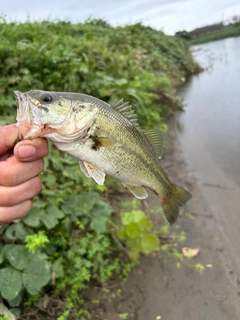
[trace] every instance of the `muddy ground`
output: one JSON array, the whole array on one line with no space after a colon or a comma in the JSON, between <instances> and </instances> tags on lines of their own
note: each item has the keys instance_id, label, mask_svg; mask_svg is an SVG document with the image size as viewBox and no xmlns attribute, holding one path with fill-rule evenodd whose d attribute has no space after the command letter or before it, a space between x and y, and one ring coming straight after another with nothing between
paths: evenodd
<instances>
[{"instance_id":1,"label":"muddy ground","mask_svg":"<svg viewBox=\"0 0 240 320\"><path fill-rule=\"evenodd\" d=\"M180 253L182 245L193 248L200 248L200 253L190 263L200 263L207 267L203 273L196 272L191 266L184 264L178 270L173 259L166 256L159 257L143 257L139 266L135 268L123 288L121 299L114 300L106 305L106 311L101 319L114 320L119 320L119 314L129 314L127 319L142 320L236 320L240 319L240 267L236 262L239 257L240 249L240 243L234 243L236 255L236 260L231 263L228 259L226 237L221 237L220 228L225 227L219 224L217 215L212 212L212 206L204 195L201 182L197 180L186 162L177 139L176 124L174 118L169 122L170 127L167 139L170 143L170 147L164 155L161 164L172 181L184 187L192 193L193 197L185 208L187 212L192 213L194 219L190 219L185 216L181 217L177 223L181 229L186 232L187 239L184 244L177 247ZM159 205L157 197L152 193L149 199L149 206L154 207ZM237 240L240 235L236 235Z\"/></svg>"}]
</instances>

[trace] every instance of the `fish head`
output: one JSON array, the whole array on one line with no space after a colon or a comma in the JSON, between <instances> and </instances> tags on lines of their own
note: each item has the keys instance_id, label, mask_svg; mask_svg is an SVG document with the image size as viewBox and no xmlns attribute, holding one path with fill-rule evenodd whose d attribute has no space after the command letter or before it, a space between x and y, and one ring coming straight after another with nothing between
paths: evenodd
<instances>
[{"instance_id":1,"label":"fish head","mask_svg":"<svg viewBox=\"0 0 240 320\"><path fill-rule=\"evenodd\" d=\"M80 103L81 95L70 93L52 92L37 90L31 90L31 91L24 93L16 91L14 93L18 108L17 114L17 118L19 129L19 137L25 139L40 137L46 137L54 141L59 141L67 139L77 139L84 135L91 125L92 125L98 110L93 105L85 105L83 109L79 107Z\"/></svg>"}]
</instances>

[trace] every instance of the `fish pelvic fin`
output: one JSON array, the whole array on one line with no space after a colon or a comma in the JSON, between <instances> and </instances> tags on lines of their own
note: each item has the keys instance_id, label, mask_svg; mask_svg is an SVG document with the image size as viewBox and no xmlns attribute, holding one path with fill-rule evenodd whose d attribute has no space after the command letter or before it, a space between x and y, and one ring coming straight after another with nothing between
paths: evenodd
<instances>
[{"instance_id":1,"label":"fish pelvic fin","mask_svg":"<svg viewBox=\"0 0 240 320\"><path fill-rule=\"evenodd\" d=\"M187 191L180 187L172 183L171 188L171 192L169 197L161 198L160 198L163 209L163 211L168 221L171 225L175 223L178 217L179 213L179 207L183 205L191 198L191 194Z\"/></svg>"},{"instance_id":2,"label":"fish pelvic fin","mask_svg":"<svg viewBox=\"0 0 240 320\"><path fill-rule=\"evenodd\" d=\"M105 175L104 171L92 164L86 161L83 161L83 164L85 168L87 172L88 173L84 172L86 176L92 177L98 185L103 185L105 180Z\"/></svg>"},{"instance_id":3,"label":"fish pelvic fin","mask_svg":"<svg viewBox=\"0 0 240 320\"><path fill-rule=\"evenodd\" d=\"M88 171L85 166L83 162L84 161L79 160L79 165L81 170L84 174L86 177L90 178L91 177L89 173L88 172Z\"/></svg>"}]
</instances>

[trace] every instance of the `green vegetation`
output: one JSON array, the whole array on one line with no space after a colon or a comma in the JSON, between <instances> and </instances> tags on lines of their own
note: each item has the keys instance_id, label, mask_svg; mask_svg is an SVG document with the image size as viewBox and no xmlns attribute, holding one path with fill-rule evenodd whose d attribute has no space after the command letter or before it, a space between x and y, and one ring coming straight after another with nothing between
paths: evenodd
<instances>
[{"instance_id":1,"label":"green vegetation","mask_svg":"<svg viewBox=\"0 0 240 320\"><path fill-rule=\"evenodd\" d=\"M161 231L156 233L151 220L151 214L142 209L138 202L124 203L120 204L108 190L117 190L120 186L111 180L107 180L106 187L99 186L81 174L76 160L60 152L50 144L50 156L45 159L45 171L41 177L43 186L41 194L34 199L32 209L27 217L0 228L0 293L9 308L14 308L14 312L27 313L28 306L39 304L45 296L57 298L62 301L61 308L56 309L55 317L59 319L89 319L92 304L86 304L83 293L91 283L104 287L109 279L119 278L125 280L133 265L138 262L140 254L156 253L161 247ZM165 119L175 110L181 108L181 103L176 94L175 86L182 82L187 76L199 70L198 66L193 61L187 45L182 39L165 35L160 31L138 24L130 26L113 28L102 20L91 20L79 25L68 22L27 22L22 24L8 23L2 19L0 26L1 39L0 46L0 104L1 124L13 122L16 115L16 104L13 97L13 90L24 91L35 89L81 92L92 95L111 103L117 99L123 98L130 101L135 107L142 127L166 130ZM162 230L167 230L166 223L162 218ZM121 319L127 318L127 314L120 314Z\"/></svg>"},{"instance_id":2,"label":"green vegetation","mask_svg":"<svg viewBox=\"0 0 240 320\"><path fill-rule=\"evenodd\" d=\"M240 17L236 16L237 17L233 17L233 23L227 24L229 25L224 25L222 22L211 25L198 28L190 32L185 31L180 31L176 33L176 36L186 40L191 45L192 45L209 42L219 40L230 37L235 37L240 36Z\"/></svg>"},{"instance_id":3,"label":"green vegetation","mask_svg":"<svg viewBox=\"0 0 240 320\"><path fill-rule=\"evenodd\" d=\"M235 24L227 26L222 29L213 31L208 33L199 35L200 36L192 37L192 38L189 43L192 45L197 44L209 42L219 40L230 37L235 37L240 36L240 23L236 24Z\"/></svg>"},{"instance_id":4,"label":"green vegetation","mask_svg":"<svg viewBox=\"0 0 240 320\"><path fill-rule=\"evenodd\" d=\"M186 43L180 39L164 35L162 32L137 24L132 26L113 28L103 21L95 20L80 24L72 24L68 22L61 22L55 23L47 21L21 24L0 22L1 31L0 56L0 72L1 76L0 83L0 112L9 115L15 113L15 102L13 98L13 91L17 89L21 91L27 91L34 88L52 91L62 91L83 92L97 97L110 103L122 97L134 104L138 114L140 122L143 126L150 125L161 126L163 119L175 109L179 108L180 104L173 86L181 82L182 78L197 71L198 67L193 61Z\"/></svg>"},{"instance_id":5,"label":"green vegetation","mask_svg":"<svg viewBox=\"0 0 240 320\"><path fill-rule=\"evenodd\" d=\"M125 240L126 244L129 249L128 253L132 260L138 259L141 253L148 254L159 250L160 244L159 238L153 233L149 233L153 230L153 225L151 221L147 218L143 211L139 211L133 210L130 212L121 212L120 217L122 225L117 233L117 235L121 240Z\"/></svg>"}]
</instances>

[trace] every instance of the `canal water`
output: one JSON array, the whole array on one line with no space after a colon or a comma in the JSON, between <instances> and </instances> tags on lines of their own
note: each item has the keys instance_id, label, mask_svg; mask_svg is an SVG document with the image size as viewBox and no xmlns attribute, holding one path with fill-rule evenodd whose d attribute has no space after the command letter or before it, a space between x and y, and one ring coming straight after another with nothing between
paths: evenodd
<instances>
[{"instance_id":1,"label":"canal water","mask_svg":"<svg viewBox=\"0 0 240 320\"><path fill-rule=\"evenodd\" d=\"M195 46L192 49L195 60L206 70L198 75L192 77L180 92L185 102L185 112L179 116L179 127L181 130L181 140L184 141L184 148L190 158L193 151L198 158L196 170L202 175L204 173L205 159L208 158L216 169L229 180L240 186L240 37L237 37ZM214 183L207 174L204 178L206 183Z\"/></svg>"},{"instance_id":2,"label":"canal water","mask_svg":"<svg viewBox=\"0 0 240 320\"><path fill-rule=\"evenodd\" d=\"M195 46L192 49L194 57L205 70L199 74L194 76L181 88L180 93L184 100L184 112L176 116L175 123L179 142L193 175L195 176L209 206L209 210L213 223L212 232L222 244L221 250L222 260L231 277L232 285L239 287L240 263L239 249L240 245L240 36ZM202 207L202 215L204 210Z\"/></svg>"}]
</instances>

